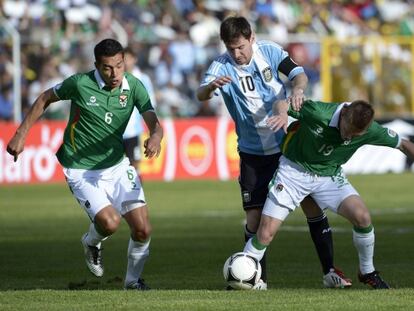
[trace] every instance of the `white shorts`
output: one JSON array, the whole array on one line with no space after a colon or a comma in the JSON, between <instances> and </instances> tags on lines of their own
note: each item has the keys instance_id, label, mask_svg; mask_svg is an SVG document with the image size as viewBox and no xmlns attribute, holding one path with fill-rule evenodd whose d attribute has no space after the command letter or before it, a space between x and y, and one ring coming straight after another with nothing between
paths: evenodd
<instances>
[{"instance_id":1,"label":"white shorts","mask_svg":"<svg viewBox=\"0 0 414 311\"><path fill-rule=\"evenodd\" d=\"M271 183L267 199L263 209L263 214L284 221L289 213L295 210L306 196L310 195L315 201L321 209L329 209L336 213L343 200L352 195L359 195L358 193L348 181L345 175L342 171L338 175L331 177L316 175L307 171L297 164L282 156L280 160L279 166Z\"/></svg>"},{"instance_id":2,"label":"white shorts","mask_svg":"<svg viewBox=\"0 0 414 311\"><path fill-rule=\"evenodd\" d=\"M79 203L84 209L92 221L93 221L97 213L105 207L111 205L122 215L134 209L146 205L144 192L139 178L134 167L130 165L128 158L124 158L120 163L109 168L97 170L92 170L64 168L63 171L70 189Z\"/></svg>"}]
</instances>

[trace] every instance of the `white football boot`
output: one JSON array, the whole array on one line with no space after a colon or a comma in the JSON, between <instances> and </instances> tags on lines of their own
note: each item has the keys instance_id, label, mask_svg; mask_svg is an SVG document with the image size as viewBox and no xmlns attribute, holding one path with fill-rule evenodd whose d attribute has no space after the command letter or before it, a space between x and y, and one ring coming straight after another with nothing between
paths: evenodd
<instances>
[{"instance_id":1,"label":"white football boot","mask_svg":"<svg viewBox=\"0 0 414 311\"><path fill-rule=\"evenodd\" d=\"M267 290L267 283L265 282L261 279L253 286L252 290Z\"/></svg>"},{"instance_id":2,"label":"white football boot","mask_svg":"<svg viewBox=\"0 0 414 311\"><path fill-rule=\"evenodd\" d=\"M86 241L85 241L87 234L86 232L82 237L81 240L82 245L84 249L85 261L87 266L91 273L97 277L102 277L104 273L104 270L102 258L102 249L98 248L99 247L87 245Z\"/></svg>"},{"instance_id":3,"label":"white football boot","mask_svg":"<svg viewBox=\"0 0 414 311\"><path fill-rule=\"evenodd\" d=\"M331 268L329 272L323 276L323 285L327 288L346 288L352 286L352 280L346 277L342 271L336 268Z\"/></svg>"}]
</instances>

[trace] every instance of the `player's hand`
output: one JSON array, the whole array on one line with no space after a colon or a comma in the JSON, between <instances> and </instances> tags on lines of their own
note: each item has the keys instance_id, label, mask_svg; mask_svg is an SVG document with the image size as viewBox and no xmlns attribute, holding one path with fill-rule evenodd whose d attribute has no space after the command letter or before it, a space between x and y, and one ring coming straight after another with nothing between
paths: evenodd
<instances>
[{"instance_id":1,"label":"player's hand","mask_svg":"<svg viewBox=\"0 0 414 311\"><path fill-rule=\"evenodd\" d=\"M145 157L150 158L159 156L161 151L161 139L157 137L159 136L153 135L152 135L144 141L144 153Z\"/></svg>"},{"instance_id":2,"label":"player's hand","mask_svg":"<svg viewBox=\"0 0 414 311\"><path fill-rule=\"evenodd\" d=\"M221 76L219 77L218 77L209 84L209 88L211 92L215 91L218 88L220 88L225 85L231 82L232 81L231 77L227 76Z\"/></svg>"},{"instance_id":3,"label":"player's hand","mask_svg":"<svg viewBox=\"0 0 414 311\"><path fill-rule=\"evenodd\" d=\"M305 98L305 94L304 96L303 90L299 89L293 92L291 96L288 97L288 102L294 111L298 111L302 108Z\"/></svg>"},{"instance_id":4,"label":"player's hand","mask_svg":"<svg viewBox=\"0 0 414 311\"><path fill-rule=\"evenodd\" d=\"M20 153L23 151L25 142L23 138L20 135L16 134L15 134L11 140L9 142L6 149L8 153L14 157L14 162L16 162Z\"/></svg>"},{"instance_id":5,"label":"player's hand","mask_svg":"<svg viewBox=\"0 0 414 311\"><path fill-rule=\"evenodd\" d=\"M280 113L280 114L269 117L266 122L267 126L273 131L276 132L280 129L283 128L284 132L287 133L288 120L288 116L287 113Z\"/></svg>"}]
</instances>

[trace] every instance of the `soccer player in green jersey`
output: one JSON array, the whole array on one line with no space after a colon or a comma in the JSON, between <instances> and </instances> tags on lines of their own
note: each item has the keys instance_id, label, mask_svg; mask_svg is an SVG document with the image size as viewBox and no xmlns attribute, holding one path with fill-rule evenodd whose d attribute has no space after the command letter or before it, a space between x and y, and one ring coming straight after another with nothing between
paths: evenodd
<instances>
[{"instance_id":1,"label":"soccer player in green jersey","mask_svg":"<svg viewBox=\"0 0 414 311\"><path fill-rule=\"evenodd\" d=\"M94 49L96 69L86 73L75 74L54 87L45 91L40 95L8 144L7 151L17 160L18 156L23 150L26 137L31 127L49 105L60 100L71 100L70 116L64 135L63 142L57 153L57 157L62 166L68 184L73 194L92 222L88 230L81 239L84 250L87 267L96 277L101 277L104 272L101 243L118 229L122 215L128 224L131 232L128 249L128 261L124 287L128 289L144 290L150 288L142 281L141 276L149 251L151 228L143 188L134 168L125 157L122 136L134 107L140 112L149 130L150 136L144 143L144 155L150 158L160 154L163 131L151 104L148 94L141 82L130 74L125 72L123 47L114 39L105 39L97 44Z\"/></svg>"},{"instance_id":2,"label":"soccer player in green jersey","mask_svg":"<svg viewBox=\"0 0 414 311\"><path fill-rule=\"evenodd\" d=\"M408 156L414 159L414 144L374 121L374 109L366 102L361 100L339 104L309 101L304 102L302 109L298 112L289 109L288 113L299 120L291 125L282 145L283 156L271 183L268 197L266 201L257 234L246 243L244 251L260 260L266 248L270 244L279 228L290 212L294 211L304 197L310 195L322 209L329 209L349 220L353 226L353 241L359 255L359 280L375 289L388 289L389 285L381 278L373 263L375 235L369 211L358 193L348 181L342 169L341 165L348 161L358 148L367 144L398 148ZM271 128L277 128L274 122L275 117L267 122Z\"/></svg>"}]
</instances>

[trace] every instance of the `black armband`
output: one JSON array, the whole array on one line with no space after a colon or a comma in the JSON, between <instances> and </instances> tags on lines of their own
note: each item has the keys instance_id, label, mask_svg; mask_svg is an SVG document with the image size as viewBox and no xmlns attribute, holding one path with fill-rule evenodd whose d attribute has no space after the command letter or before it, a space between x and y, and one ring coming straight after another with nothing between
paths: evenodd
<instances>
[{"instance_id":1,"label":"black armband","mask_svg":"<svg viewBox=\"0 0 414 311\"><path fill-rule=\"evenodd\" d=\"M300 66L298 65L288 56L279 64L278 70L288 77L290 72L295 68Z\"/></svg>"}]
</instances>

